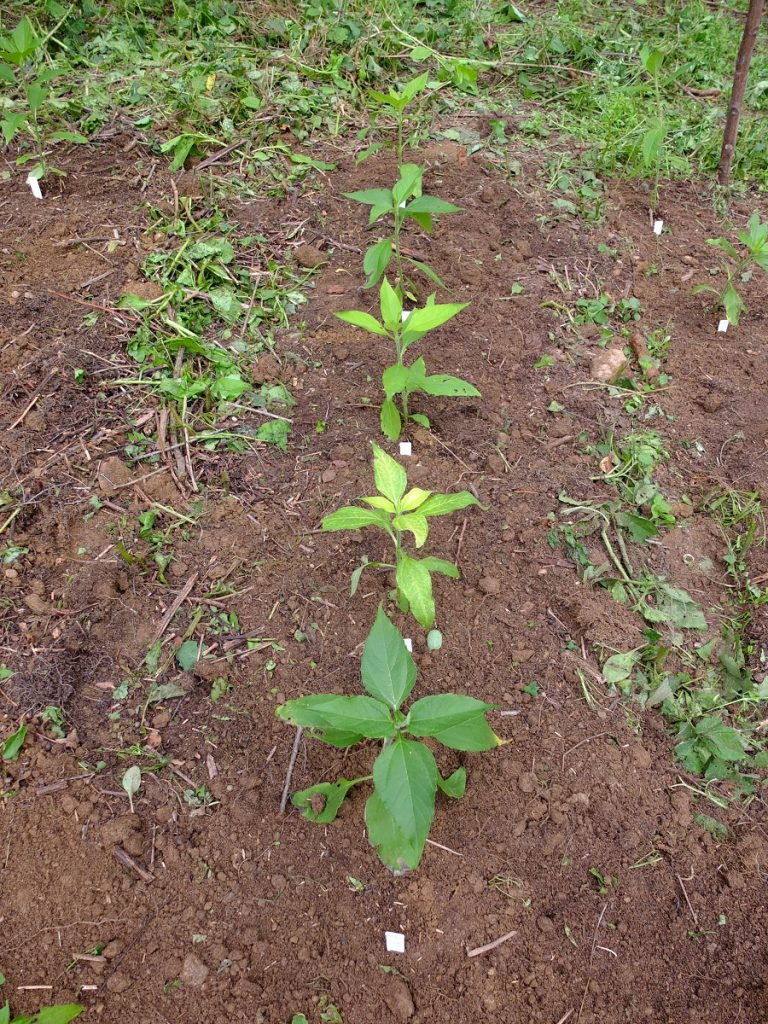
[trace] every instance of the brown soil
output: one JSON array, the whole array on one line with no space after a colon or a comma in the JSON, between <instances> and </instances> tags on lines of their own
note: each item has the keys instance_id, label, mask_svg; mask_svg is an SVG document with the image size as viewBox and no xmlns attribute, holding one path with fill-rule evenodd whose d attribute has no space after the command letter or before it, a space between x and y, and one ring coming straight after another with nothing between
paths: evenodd
<instances>
[{"instance_id":1,"label":"brown soil","mask_svg":"<svg viewBox=\"0 0 768 1024\"><path fill-rule=\"evenodd\" d=\"M705 240L722 230L696 182L667 191L663 213L672 233L655 240L642 191L616 186L605 225L594 229L576 219L540 227L549 200L527 167L516 189L457 147L429 147L429 187L465 210L408 243L428 258L455 296L473 304L424 351L431 371L459 373L481 388L483 401L428 400L434 432L415 430L410 481L431 488L473 487L490 508L436 523L432 551L459 559L464 579L436 583L443 651L428 655L422 631L411 626L423 693L455 688L500 705L494 727L510 742L494 754L467 756L468 792L459 804L440 803L422 868L400 879L385 872L364 836L361 793L352 796L334 825L320 828L278 808L294 734L273 715L277 702L308 692L356 690L360 647L389 582L372 574L354 599L348 597L349 576L361 554L378 555L377 539L315 533L323 512L371 491L368 439L378 439L376 380L388 356L384 346L332 318L335 310L373 303L359 285L364 217L340 193L391 181L391 162L344 160L320 190L228 211L250 233L255 219L278 251L303 221L302 243L326 252L304 319L279 338L277 368L297 398L289 454L195 455L206 511L187 540L178 538L166 587L146 565L126 565L114 547L121 523L158 501L186 511L189 501L165 470L131 485L147 468L128 469L123 451L130 430L156 430L155 405L109 382L123 374L132 316L112 308L153 243L142 201L171 192L158 171L150 182L115 145L70 168L57 193L34 205L19 184L8 196L1 242L2 487L24 494L24 508L3 537L30 550L4 574L0 657L17 675L1 684L7 731L48 703L65 705L71 734L57 742L36 718L20 760L2 767L16 795L0 804L0 964L16 1009L37 1007L42 994L17 987L49 984L43 999L87 1002L85 1020L286 1023L300 1010L315 1022L329 999L350 1024L392 1020L555 1024L561 1022L758 1023L768 1019L768 932L763 912L768 840L761 801L717 814L730 828L722 845L693 821L699 807L681 781L661 719L651 712L633 732L622 707L603 690L596 710L585 703L578 672L596 678L595 643L626 650L637 643L643 623L603 591L587 589L546 536L561 491L579 497L609 494L576 438L632 428L619 403L585 386L597 339L568 333L542 302L563 299L556 278L592 298L599 279L615 298L639 297L645 330L670 325L663 430L673 454L661 477L666 495L693 500L694 514L647 556L648 564L690 590L716 624L726 599L723 587L684 565L685 552L712 559L722 580L722 542L696 504L715 483L766 490L768 415L767 294L757 279L748 286L749 313L738 330L717 336L713 309L690 291L713 262ZM240 617L241 635L207 635L211 656L194 673L166 674L186 695L150 708L140 728L144 689L117 705L110 690L140 664L168 607L194 573L190 596L165 634L169 653L215 581L228 581L238 593L220 603ZM369 751L338 752L302 744L292 787L365 769ZM115 752L147 740L173 761L144 782L133 816L118 783L126 764ZM189 808L182 792L208 785L216 806ZM385 953L384 930L406 934L406 955ZM488 954L469 959L466 951L514 930L514 936ZM233 690L216 704L209 700L211 680L224 674ZM273 639L280 647L246 651L245 635ZM134 858L140 872L117 862L118 847ZM90 302L108 311L85 327ZM543 353L556 358L550 370L533 370ZM93 494L110 503L88 518ZM601 894L591 868L612 879ZM77 960L98 944L107 946L94 960ZM565 418L546 411L553 399L565 406ZM617 260L597 251L600 242L619 251ZM536 679L539 699L522 691Z\"/></svg>"}]
</instances>

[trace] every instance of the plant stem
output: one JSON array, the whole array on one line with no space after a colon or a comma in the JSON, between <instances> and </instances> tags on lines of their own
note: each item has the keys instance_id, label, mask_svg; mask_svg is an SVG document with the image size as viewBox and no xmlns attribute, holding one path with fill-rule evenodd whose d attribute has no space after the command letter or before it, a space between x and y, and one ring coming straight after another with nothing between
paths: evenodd
<instances>
[{"instance_id":1,"label":"plant stem","mask_svg":"<svg viewBox=\"0 0 768 1024\"><path fill-rule=\"evenodd\" d=\"M608 538L606 530L604 528L601 532L601 538L609 555L617 569L623 581L631 586L634 586L634 580L628 575L621 562L617 556Z\"/></svg>"}]
</instances>

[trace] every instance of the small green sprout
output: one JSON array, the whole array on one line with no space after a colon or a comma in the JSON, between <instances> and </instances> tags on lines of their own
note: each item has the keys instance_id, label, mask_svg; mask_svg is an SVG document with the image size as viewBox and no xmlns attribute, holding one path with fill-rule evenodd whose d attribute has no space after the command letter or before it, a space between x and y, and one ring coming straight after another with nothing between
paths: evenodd
<instances>
[{"instance_id":1,"label":"small green sprout","mask_svg":"<svg viewBox=\"0 0 768 1024\"><path fill-rule=\"evenodd\" d=\"M723 261L722 268L726 276L726 284L722 290L706 285L700 285L694 288L694 293L711 292L717 296L719 304L724 310L728 321L737 327L741 315L746 309L746 304L736 286L737 282L746 282L752 277L752 264L768 273L768 222L761 222L759 213L755 210L749 219L746 230L737 231L737 237L744 247L741 251L725 238L708 239L708 244L724 253L728 257L728 261Z\"/></svg>"},{"instance_id":2,"label":"small green sprout","mask_svg":"<svg viewBox=\"0 0 768 1024\"><path fill-rule=\"evenodd\" d=\"M341 749L370 739L383 741L370 775L321 783L294 794L292 800L307 819L323 825L332 822L348 792L355 786L372 780L374 789L367 799L365 816L368 838L383 863L398 875L419 865L434 816L437 789L454 799L463 796L466 784L466 768L460 767L445 779L440 772L431 749L419 740L429 737L454 750L476 752L491 750L503 743L488 724L486 714L494 707L471 696L449 693L420 698L406 712L402 708L415 686L417 669L400 633L380 607L364 648L361 664L361 678L368 695L347 696L328 693L291 700L277 709L277 715L286 722L308 730L313 738Z\"/></svg>"},{"instance_id":3,"label":"small green sprout","mask_svg":"<svg viewBox=\"0 0 768 1024\"><path fill-rule=\"evenodd\" d=\"M459 579L459 571L453 563L434 557L415 559L404 551L403 534L412 533L417 548L422 548L428 537L430 517L442 515L474 505L482 507L477 499L467 491L445 494L434 493L417 487L409 490L406 472L397 462L377 445L373 444L373 470L378 495L361 499L371 507L347 506L329 514L322 521L322 531L358 530L368 526L376 526L389 536L395 548L395 563L369 562L365 559L352 575L351 594L355 593L364 568L382 567L395 570L396 598L401 611L406 613L410 610L419 623L430 630L436 618L431 574L438 573Z\"/></svg>"},{"instance_id":4,"label":"small green sprout","mask_svg":"<svg viewBox=\"0 0 768 1024\"><path fill-rule=\"evenodd\" d=\"M442 325L466 308L466 304L456 303L436 304L432 295L424 307L404 313L401 297L385 277L380 288L380 321L365 311L351 310L336 313L337 318L379 336L389 338L395 348L396 362L382 373L382 385L385 396L380 415L381 430L391 440L398 440L404 424L411 420L424 427L429 427L429 420L425 415L410 413L409 408L409 396L418 391L435 396L458 397L479 397L480 393L472 384L454 376L443 374L427 375L425 360L421 356L408 366L404 361L407 350L431 331ZM395 398L399 394L401 409L395 403Z\"/></svg>"}]
</instances>

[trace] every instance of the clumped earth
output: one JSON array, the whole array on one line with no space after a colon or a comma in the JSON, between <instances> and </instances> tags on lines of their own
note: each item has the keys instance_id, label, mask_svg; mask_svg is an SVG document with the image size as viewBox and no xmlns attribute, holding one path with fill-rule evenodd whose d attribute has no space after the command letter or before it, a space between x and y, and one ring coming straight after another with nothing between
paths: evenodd
<instances>
[{"instance_id":1,"label":"clumped earth","mask_svg":"<svg viewBox=\"0 0 768 1024\"><path fill-rule=\"evenodd\" d=\"M278 703L310 691L356 692L361 644L391 582L370 572L353 599L348 580L361 555L378 556L377 538L318 533L322 514L371 491L369 440L378 438L378 377L390 356L378 342L333 318L340 308L370 308L376 296L361 289L360 255L370 240L359 211L341 193L391 182L395 164L384 154L356 166L351 155L304 193L229 205L227 217L245 235L257 224L267 249L315 269L306 305L255 370L287 385L297 400L287 454L268 446L192 452L198 495L171 458L130 462L129 435L156 436L160 401L114 382L133 373L124 354L136 317L115 304L126 291L154 297L138 267L166 238L155 234L144 204L179 195L202 217L208 208L206 176L141 172L120 137L60 161L68 174L34 206L20 185L7 190L2 225L2 487L24 495L22 508L2 538L25 551L3 570L2 660L14 674L0 681L6 736L25 715L30 730L18 761L3 763L3 789L16 794L0 804L0 955L16 1010L40 1004L19 986L49 985L45 999L86 1003L86 1020L287 1022L295 1012L326 1021L690 1022L763 1021L768 1015L768 931L763 913L768 844L762 798L718 808L695 795L704 785L675 762L668 730L658 711L636 712L603 682L598 655L637 647L646 624L603 589L586 585L568 553L548 541L563 495L604 500L613 496L586 445L632 427L622 402L592 382L603 353L594 324L568 329L560 312L541 304L601 295L640 302L640 329L669 332L668 386L657 395L672 456L659 471L663 489L687 524L632 557L687 589L705 610L725 608L722 537L701 503L716 487L767 492L768 366L765 357L767 291L756 275L746 290L750 310L737 330L718 335L708 298L691 294L714 264L705 240L723 232L696 181L664 190L665 235L651 233L647 191L626 184L609 187L604 223L554 216L525 159L515 180L458 144L430 144L422 152L429 190L463 207L429 237L413 232L407 242L439 272L453 300L472 302L429 350L430 369L473 380L483 401L431 399L432 433L415 428L408 478L426 489L472 488L486 506L435 524L433 551L458 560L463 580L436 583L442 650L432 653L411 626L422 694L455 689L498 705L493 727L508 743L491 755L446 755L445 771L465 762L470 780L460 805L441 800L423 865L405 878L388 875L364 837L362 793L353 793L334 825L320 828L279 807L294 736L273 714ZM174 535L165 585L139 541L126 561L127 525L157 504L190 518ZM336 751L302 742L290 788L365 769L366 750ZM172 655L190 637L202 640L204 656L185 671ZM144 770L132 813L120 779L133 762ZM64 708L66 725L56 730L39 715L49 705ZM386 953L384 931L404 933L405 955ZM753 580L768 572L764 548L749 553ZM467 952L513 931L495 950L470 958ZM755 638L768 632L765 605L751 623ZM709 577L695 570L687 554L719 566ZM700 825L699 814L715 815L728 835ZM144 661L157 638L163 641L159 667ZM754 205L737 203L732 218L745 221Z\"/></svg>"}]
</instances>

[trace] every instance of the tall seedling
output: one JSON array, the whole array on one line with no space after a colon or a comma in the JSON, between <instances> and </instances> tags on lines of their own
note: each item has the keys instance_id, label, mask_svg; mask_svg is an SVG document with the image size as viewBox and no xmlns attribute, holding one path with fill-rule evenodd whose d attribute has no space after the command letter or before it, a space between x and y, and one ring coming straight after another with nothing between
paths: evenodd
<instances>
[{"instance_id":1,"label":"tall seedling","mask_svg":"<svg viewBox=\"0 0 768 1024\"><path fill-rule=\"evenodd\" d=\"M694 288L694 293L709 292L714 293L723 309L729 322L735 326L739 323L741 313L747 308L736 284L750 279L753 265L768 272L768 222L761 222L759 213L755 210L749 219L746 230L737 231L737 236L744 248L740 250L725 238L708 239L708 244L720 250L728 258L723 260L722 269L726 276L726 284L721 290L708 285L700 285Z\"/></svg>"},{"instance_id":2,"label":"tall seedling","mask_svg":"<svg viewBox=\"0 0 768 1024\"><path fill-rule=\"evenodd\" d=\"M434 816L437 789L454 798L462 797L466 787L466 768L460 767L445 779L440 772L431 749L420 740L428 737L456 751L478 752L493 749L503 742L492 730L485 715L493 706L466 695L449 693L421 698L403 710L416 682L417 668L399 632L380 608L365 644L361 665L361 678L368 695L346 696L327 693L291 700L277 709L277 715L285 721L308 730L313 738L338 748L371 740L383 742L371 774L350 780L343 777L332 783L321 783L293 794L292 801L308 820L325 825L333 821L347 793L355 786L372 780L374 789L366 801L365 816L368 838L384 864L399 875L419 865Z\"/></svg>"},{"instance_id":3,"label":"tall seedling","mask_svg":"<svg viewBox=\"0 0 768 1024\"><path fill-rule=\"evenodd\" d=\"M370 207L369 226L391 216L392 234L372 244L364 254L363 267L367 277L365 288L371 287L377 283L386 272L394 257L396 272L397 291L403 295L404 280L403 260L420 270L432 281L442 287L442 282L434 270L425 263L403 253L401 242L402 229L407 220L411 219L427 232L431 233L435 217L447 213L458 212L460 208L435 196L423 195L422 188L424 169L413 163L399 164L399 177L392 189L377 188L345 193L346 197Z\"/></svg>"},{"instance_id":4,"label":"tall seedling","mask_svg":"<svg viewBox=\"0 0 768 1024\"><path fill-rule=\"evenodd\" d=\"M410 347L431 331L442 325L466 308L466 304L456 303L436 304L432 295L424 307L412 310L404 315L401 296L384 277L380 290L380 321L365 311L352 310L339 312L335 315L342 320L376 335L389 338L394 347L396 362L382 372L382 385L385 396L380 415L381 429L390 440L398 440L404 424L411 420L429 429L429 419L422 414L410 412L409 395L419 391L435 396L456 397L479 397L480 393L472 384L454 376L442 374L428 375L423 357L419 357L411 364L405 364L405 356ZM395 396L400 396L400 410L395 403Z\"/></svg>"},{"instance_id":5,"label":"tall seedling","mask_svg":"<svg viewBox=\"0 0 768 1024\"><path fill-rule=\"evenodd\" d=\"M646 171L654 169L653 207L658 204L661 166L661 157L667 133L664 111L660 88L660 73L665 54L660 49L653 49L643 46L640 52L640 57L644 70L652 79L654 90L654 118L645 132L641 144L641 153L643 165Z\"/></svg>"},{"instance_id":6,"label":"tall seedling","mask_svg":"<svg viewBox=\"0 0 768 1024\"><path fill-rule=\"evenodd\" d=\"M361 499L370 507L346 506L326 516L322 522L322 531L358 530L368 526L379 527L390 539L394 547L394 563L368 562L366 558L352 575L351 594L355 593L364 568L383 567L395 570L396 598L399 608L405 613L410 611L421 625L428 629L434 624L435 610L431 573L438 573L459 579L459 569L451 562L433 557L417 559L407 553L404 546L404 534L411 533L417 549L422 548L429 534L429 519L474 505L482 507L474 496L466 491L449 494L440 494L418 488L408 489L407 472L379 446L372 444L374 477L378 495Z\"/></svg>"}]
</instances>

